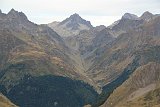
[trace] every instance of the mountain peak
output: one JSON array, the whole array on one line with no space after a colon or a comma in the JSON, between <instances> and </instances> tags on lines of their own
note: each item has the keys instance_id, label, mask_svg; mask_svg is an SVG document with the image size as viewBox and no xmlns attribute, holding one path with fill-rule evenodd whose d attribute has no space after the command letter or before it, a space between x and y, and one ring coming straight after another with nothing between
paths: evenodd
<instances>
[{"instance_id":1,"label":"mountain peak","mask_svg":"<svg viewBox=\"0 0 160 107\"><path fill-rule=\"evenodd\" d=\"M126 19L137 20L138 18L138 16L133 14L127 13L125 13L122 17L122 19Z\"/></svg>"},{"instance_id":2,"label":"mountain peak","mask_svg":"<svg viewBox=\"0 0 160 107\"><path fill-rule=\"evenodd\" d=\"M83 19L82 19L80 15L76 13L72 15L67 19L78 22L82 20L85 20Z\"/></svg>"},{"instance_id":3,"label":"mountain peak","mask_svg":"<svg viewBox=\"0 0 160 107\"><path fill-rule=\"evenodd\" d=\"M86 21L85 19L81 18L79 14L76 13L72 15L68 18L62 21L59 25L64 25L68 28L72 28L70 29L75 30L79 29L80 26L85 25L83 26L88 28L86 29L92 28L92 26L90 22L91 21Z\"/></svg>"},{"instance_id":4,"label":"mountain peak","mask_svg":"<svg viewBox=\"0 0 160 107\"><path fill-rule=\"evenodd\" d=\"M12 8L8 13L9 18L18 18L19 19L20 18L26 20L28 20L26 15L22 12L19 12L15 10Z\"/></svg>"},{"instance_id":5,"label":"mountain peak","mask_svg":"<svg viewBox=\"0 0 160 107\"><path fill-rule=\"evenodd\" d=\"M83 20L79 14L76 13L72 15L67 19L74 21L74 22L78 22L82 20Z\"/></svg>"},{"instance_id":6,"label":"mountain peak","mask_svg":"<svg viewBox=\"0 0 160 107\"><path fill-rule=\"evenodd\" d=\"M13 8L9 11L12 12L16 12Z\"/></svg>"},{"instance_id":7,"label":"mountain peak","mask_svg":"<svg viewBox=\"0 0 160 107\"><path fill-rule=\"evenodd\" d=\"M12 8L9 12L8 15L10 14L14 15L13 14L15 15L18 14L18 11L16 11Z\"/></svg>"},{"instance_id":8,"label":"mountain peak","mask_svg":"<svg viewBox=\"0 0 160 107\"><path fill-rule=\"evenodd\" d=\"M153 15L151 12L147 11L142 14L144 15Z\"/></svg>"},{"instance_id":9,"label":"mountain peak","mask_svg":"<svg viewBox=\"0 0 160 107\"><path fill-rule=\"evenodd\" d=\"M69 17L80 17L80 15L76 13L74 13L74 14Z\"/></svg>"},{"instance_id":10,"label":"mountain peak","mask_svg":"<svg viewBox=\"0 0 160 107\"><path fill-rule=\"evenodd\" d=\"M93 29L93 27L90 22L91 21L88 21L82 18L79 14L75 13L73 14L61 22L56 23L56 22L51 23L47 24L53 29L60 35L64 37L72 36L74 35L78 35L80 31L86 30L90 30L92 27Z\"/></svg>"},{"instance_id":11,"label":"mountain peak","mask_svg":"<svg viewBox=\"0 0 160 107\"><path fill-rule=\"evenodd\" d=\"M140 18L144 20L148 20L152 19L154 15L148 11L144 12Z\"/></svg>"}]
</instances>

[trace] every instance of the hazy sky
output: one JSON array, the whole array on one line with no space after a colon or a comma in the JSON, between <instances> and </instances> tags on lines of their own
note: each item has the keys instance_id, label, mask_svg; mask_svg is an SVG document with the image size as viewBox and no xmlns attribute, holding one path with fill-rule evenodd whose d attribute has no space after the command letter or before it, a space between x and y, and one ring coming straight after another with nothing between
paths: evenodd
<instances>
[{"instance_id":1,"label":"hazy sky","mask_svg":"<svg viewBox=\"0 0 160 107\"><path fill-rule=\"evenodd\" d=\"M155 14L160 14L160 0L0 0L0 8L4 13L8 13L8 12L12 7L16 10L24 12L31 21L40 24L48 23L54 21L61 21L72 14L77 13L83 18L87 20L91 21L92 25L96 26L97 25L108 25L119 19L123 14L127 12L136 14L140 16L144 11L149 11Z\"/></svg>"}]
</instances>

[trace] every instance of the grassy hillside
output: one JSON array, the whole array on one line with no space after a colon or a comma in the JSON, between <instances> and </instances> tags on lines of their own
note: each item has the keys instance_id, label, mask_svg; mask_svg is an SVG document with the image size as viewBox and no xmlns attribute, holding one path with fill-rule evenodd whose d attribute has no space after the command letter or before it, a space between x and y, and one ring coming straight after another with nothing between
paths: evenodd
<instances>
[{"instance_id":1,"label":"grassy hillside","mask_svg":"<svg viewBox=\"0 0 160 107\"><path fill-rule=\"evenodd\" d=\"M134 72L129 78L126 82L125 82L119 87L113 91L113 92L102 107L108 107L106 106L115 107L128 107L128 106L130 103L133 107L138 106L144 107L148 105L147 104L151 103L152 105L153 106L157 104L159 104L155 102L159 99L159 95L158 93L160 68L159 66L160 64L155 62L151 62L143 66L138 67ZM155 90L157 91L154 91ZM156 97L158 98L155 98Z\"/></svg>"}]
</instances>

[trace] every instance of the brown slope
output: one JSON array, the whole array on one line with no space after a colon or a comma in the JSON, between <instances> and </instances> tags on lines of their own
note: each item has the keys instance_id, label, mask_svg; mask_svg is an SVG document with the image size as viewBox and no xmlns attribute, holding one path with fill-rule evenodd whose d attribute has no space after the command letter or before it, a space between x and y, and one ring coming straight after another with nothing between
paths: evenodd
<instances>
[{"instance_id":1,"label":"brown slope","mask_svg":"<svg viewBox=\"0 0 160 107\"><path fill-rule=\"evenodd\" d=\"M114 37L110 34L106 28L102 26L99 26L95 28L89 30L81 31L80 34L72 37L68 37L65 39L66 43L73 51L74 54L74 52L76 53L75 57L72 56L77 64L78 66L75 68L80 68L85 75L89 78L91 79L93 78L87 75L90 74L86 71L91 68L94 61L95 55L94 51L99 48L102 47L107 44L113 40L114 40ZM96 86L98 85L96 84L95 84Z\"/></svg>"},{"instance_id":2,"label":"brown slope","mask_svg":"<svg viewBox=\"0 0 160 107\"><path fill-rule=\"evenodd\" d=\"M99 57L96 58L94 63L92 67L87 71L90 72L92 77L100 84L104 85L109 82L116 78L117 76L121 74L123 70L127 67L127 65L131 63L134 57L134 56L138 55L134 52L147 49L154 46L159 46L160 44L159 39L160 41L159 34L159 24L160 20L159 17L149 22L147 22L141 27L139 27L134 30L128 31L128 33L123 34L115 39L112 43L102 47L96 50L95 53L102 50L104 51L100 53ZM141 65L145 64L145 61L140 62ZM141 60L143 60L147 58L146 57L143 59ZM150 60L152 59L148 59L148 61Z\"/></svg>"},{"instance_id":3,"label":"brown slope","mask_svg":"<svg viewBox=\"0 0 160 107\"><path fill-rule=\"evenodd\" d=\"M157 76L159 75L159 68L160 58L159 54L158 54L160 50L159 49L160 44L159 40L160 40L159 36L160 34L158 29L160 29L160 17L158 17L154 19L147 22L142 26L136 29L136 31L133 30L133 31L128 32L128 37L124 35L119 37L119 40L117 40L122 42L114 42L120 45L118 46L114 45L114 46L119 47L120 50L125 48L128 51L125 51L125 57L127 57L129 55L138 56L136 55L140 56L139 65L140 68L142 67L143 69L136 68L138 70L134 71L134 73L135 74L131 75L129 79L113 92L104 105L108 107L120 106L124 106L123 103L127 104L129 102L125 101L127 100L130 94L133 98L134 94L132 96L131 94L132 92L130 91L135 91L135 93L142 94L144 93L142 92L146 90L147 90L146 94L147 92L155 89L156 88L152 88L152 83L157 85L157 81L159 84L159 80ZM144 90L143 89L138 91L139 88L144 88ZM136 102L133 102L129 104L136 104ZM121 39L123 38L127 38L126 41L123 41L126 39ZM137 75L136 77L132 77L133 75ZM125 44L126 42L126 46L121 44ZM141 83L142 81L142 84L138 84L139 82ZM132 78L132 81L129 80ZM113 66L114 68L117 66ZM150 84L151 86L151 87L149 86ZM121 47L124 46L126 47ZM119 56L121 55L120 53Z\"/></svg>"},{"instance_id":4,"label":"brown slope","mask_svg":"<svg viewBox=\"0 0 160 107\"><path fill-rule=\"evenodd\" d=\"M5 59L0 62L1 66L3 66L0 73L1 79L0 78L1 85L3 85L8 89L9 89L15 85L26 75L39 76L53 74L51 75L56 75L68 77L74 79L80 79L85 81L86 79L86 82L91 81L76 70L72 63L74 63L70 57L68 56L69 50L65 45L65 44L62 38L50 28L44 25L37 25L29 21L25 15L21 12L18 12L13 9L7 14L4 14L0 15L1 18L0 23L0 30L1 28L0 33L1 52L0 56Z\"/></svg>"},{"instance_id":5,"label":"brown slope","mask_svg":"<svg viewBox=\"0 0 160 107\"><path fill-rule=\"evenodd\" d=\"M19 107L15 105L11 102L4 96L1 94L0 95L0 107Z\"/></svg>"},{"instance_id":6,"label":"brown slope","mask_svg":"<svg viewBox=\"0 0 160 107\"><path fill-rule=\"evenodd\" d=\"M130 78L114 91L103 106L102 107L121 107L128 107L130 105L134 107L137 106L143 107L147 106L146 104L150 102L152 101L153 102L152 105L152 106L160 103L157 102L154 102L154 98L153 101L152 100L153 99L144 100L142 99L148 96L146 94L150 92L150 91L154 91L157 87L158 90L159 84L159 76L160 72L159 63L156 63L152 62L138 68L137 69L130 77ZM156 99L155 97L155 100L158 100L159 94ZM150 95L150 97L154 97L153 95ZM137 99L141 99L141 101L139 100ZM141 102L142 101L144 102Z\"/></svg>"}]
</instances>

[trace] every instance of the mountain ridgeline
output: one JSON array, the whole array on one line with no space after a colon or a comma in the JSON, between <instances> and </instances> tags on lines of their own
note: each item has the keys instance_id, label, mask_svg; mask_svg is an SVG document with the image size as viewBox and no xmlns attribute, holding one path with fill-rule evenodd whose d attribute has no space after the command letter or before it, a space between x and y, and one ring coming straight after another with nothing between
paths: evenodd
<instances>
[{"instance_id":1,"label":"mountain ridgeline","mask_svg":"<svg viewBox=\"0 0 160 107\"><path fill-rule=\"evenodd\" d=\"M126 13L118 20L108 27L102 25L93 27L90 22L85 20L76 13L61 22L54 22L44 25L38 25L28 20L27 16L23 12L19 12L12 9L9 13L5 14L0 11L0 89L0 106L27 107L105 107L158 107L160 104L160 97L159 93L160 89L160 29L160 14L155 15L149 12L144 12L139 18L137 15Z\"/></svg>"}]
</instances>

